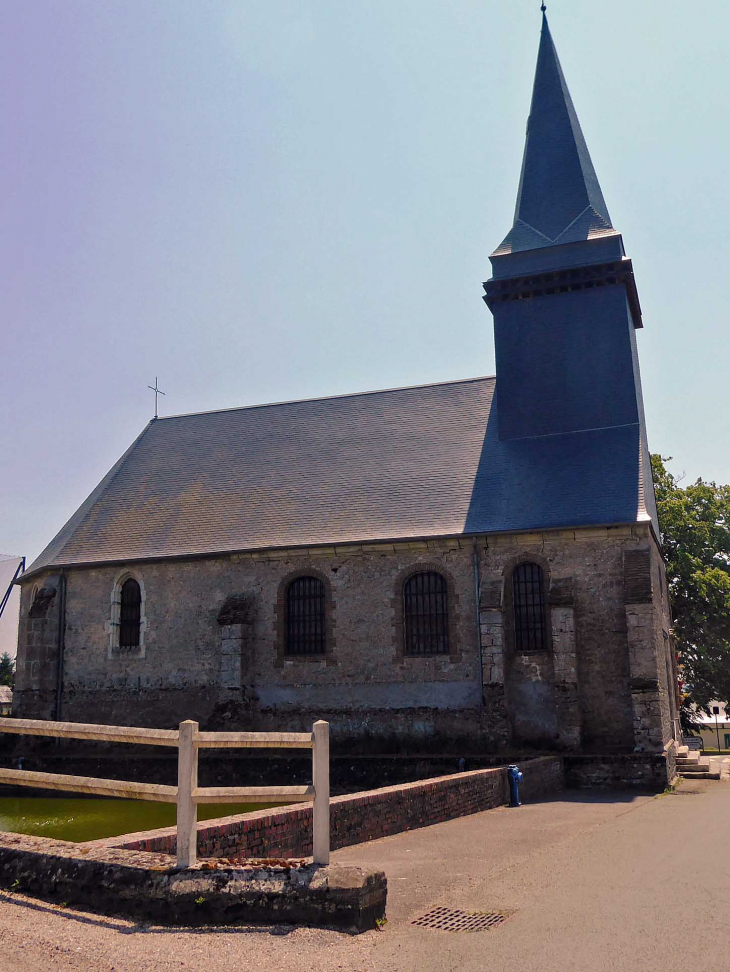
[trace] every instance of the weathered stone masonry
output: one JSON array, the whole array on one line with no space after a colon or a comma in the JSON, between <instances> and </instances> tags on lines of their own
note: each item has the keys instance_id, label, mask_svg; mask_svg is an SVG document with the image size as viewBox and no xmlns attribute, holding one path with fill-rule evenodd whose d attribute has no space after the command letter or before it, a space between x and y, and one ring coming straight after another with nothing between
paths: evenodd
<instances>
[{"instance_id":1,"label":"weathered stone masonry","mask_svg":"<svg viewBox=\"0 0 730 972\"><path fill-rule=\"evenodd\" d=\"M469 742L487 750L511 747L613 752L660 749L672 738L672 665L667 602L659 552L647 526L630 526L488 536L477 539L480 588L478 625L475 599L473 543L470 539L342 546L127 564L123 570L145 584L145 655L109 649L110 603L121 565L67 569L61 715L63 719L165 726L193 717L203 724L262 728L305 728L318 717L331 720L335 737L396 738L405 749L413 738L446 747ZM41 605L28 584L23 590L17 698L23 716L54 717L59 637L59 573L35 580L47 594ZM403 654L402 599L397 595L409 573L421 569L442 571L449 585L449 655L414 657ZM320 657L291 657L283 652L282 597L287 581L311 573L326 581L327 653ZM547 651L517 656L511 647L511 570L525 560L543 567L550 637Z\"/></svg>"},{"instance_id":2,"label":"weathered stone masonry","mask_svg":"<svg viewBox=\"0 0 730 972\"><path fill-rule=\"evenodd\" d=\"M662 558L648 526L630 526L490 536L482 553L481 624L485 701L495 717L495 731L512 740L607 752L661 749L672 737L676 715L671 644L667 637L671 625ZM518 658L509 650L511 569L523 560L541 564L546 578L551 635L551 650ZM639 571L643 587L637 593L627 579L627 565L643 564ZM497 720L495 715L507 711L510 718ZM667 703L662 710L658 704L661 692Z\"/></svg>"}]
</instances>

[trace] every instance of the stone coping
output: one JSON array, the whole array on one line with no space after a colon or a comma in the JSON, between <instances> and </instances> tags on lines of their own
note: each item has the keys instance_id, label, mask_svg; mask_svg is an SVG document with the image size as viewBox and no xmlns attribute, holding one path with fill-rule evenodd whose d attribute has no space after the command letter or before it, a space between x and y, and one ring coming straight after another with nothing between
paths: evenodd
<instances>
[{"instance_id":1,"label":"stone coping","mask_svg":"<svg viewBox=\"0 0 730 972\"><path fill-rule=\"evenodd\" d=\"M9 833L0 833L0 886L92 912L171 925L269 924L288 923L325 926L358 933L373 928L385 913L387 885L384 873L353 866L331 865L323 867L300 861L203 862L191 869L178 869L173 858L165 854L79 844Z\"/></svg>"}]
</instances>

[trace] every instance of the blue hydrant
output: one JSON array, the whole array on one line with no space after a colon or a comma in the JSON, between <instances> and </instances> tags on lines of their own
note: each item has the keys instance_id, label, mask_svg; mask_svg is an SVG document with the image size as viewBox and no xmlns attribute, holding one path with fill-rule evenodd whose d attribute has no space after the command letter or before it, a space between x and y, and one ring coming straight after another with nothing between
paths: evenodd
<instances>
[{"instance_id":1,"label":"blue hydrant","mask_svg":"<svg viewBox=\"0 0 730 972\"><path fill-rule=\"evenodd\" d=\"M519 784L523 779L523 775L518 766L511 763L508 767L508 776L510 792L510 807L521 807L521 802L519 798Z\"/></svg>"}]
</instances>

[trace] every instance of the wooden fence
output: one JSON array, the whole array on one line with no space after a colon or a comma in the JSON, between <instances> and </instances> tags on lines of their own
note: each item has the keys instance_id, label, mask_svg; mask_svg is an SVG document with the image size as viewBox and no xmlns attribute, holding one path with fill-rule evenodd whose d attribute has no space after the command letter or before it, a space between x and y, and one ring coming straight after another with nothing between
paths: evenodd
<instances>
[{"instance_id":1,"label":"wooden fence","mask_svg":"<svg viewBox=\"0 0 730 972\"><path fill-rule=\"evenodd\" d=\"M177 866L192 867L197 861L197 805L204 803L269 802L291 803L313 801L313 858L315 863L327 865L330 854L329 793L329 723L322 721L314 723L311 733L201 732L196 721L181 722L178 730L167 730L5 718L0 718L0 732L171 747L178 749L178 785L174 786L0 768L0 783L113 797L175 803L177 808ZM201 748L312 749L313 785L254 787L198 787L198 752Z\"/></svg>"}]
</instances>

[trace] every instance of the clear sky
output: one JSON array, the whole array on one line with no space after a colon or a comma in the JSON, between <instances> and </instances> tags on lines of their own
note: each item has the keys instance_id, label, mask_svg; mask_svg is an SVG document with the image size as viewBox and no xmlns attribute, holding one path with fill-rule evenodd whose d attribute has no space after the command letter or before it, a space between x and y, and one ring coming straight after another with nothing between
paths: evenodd
<instances>
[{"instance_id":1,"label":"clear sky","mask_svg":"<svg viewBox=\"0 0 730 972\"><path fill-rule=\"evenodd\" d=\"M490 253L511 226L540 27L539 0L147 0L6 0L0 6L0 289L3 311L0 374L4 415L0 461L0 553L36 556L154 413L150 385L159 374L163 415L460 378L494 373L491 318L481 298ZM730 56L730 2L550 0L547 15L614 224L634 262L645 321L639 344L651 449L676 457L673 470L729 483L727 285L730 262Z\"/></svg>"}]
</instances>

